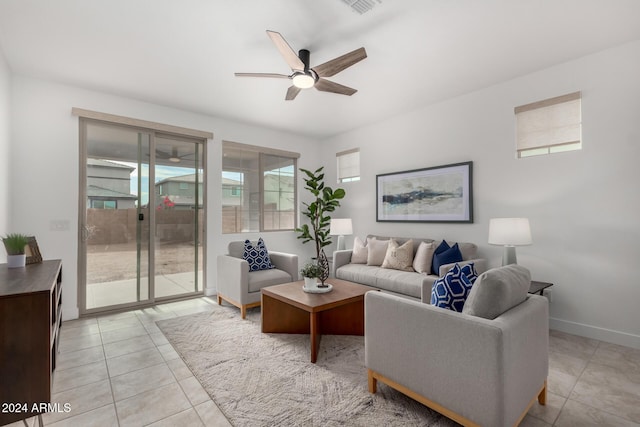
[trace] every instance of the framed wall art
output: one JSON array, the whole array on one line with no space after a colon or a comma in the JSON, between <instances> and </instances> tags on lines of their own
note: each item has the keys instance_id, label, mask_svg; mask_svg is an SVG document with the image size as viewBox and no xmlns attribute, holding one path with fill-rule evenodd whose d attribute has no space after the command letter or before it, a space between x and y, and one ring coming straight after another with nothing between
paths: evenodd
<instances>
[{"instance_id":1,"label":"framed wall art","mask_svg":"<svg viewBox=\"0 0 640 427\"><path fill-rule=\"evenodd\" d=\"M376 175L377 186L376 193L376 221L381 222L462 222L473 223L472 172L472 161L459 163L414 170Z\"/></svg>"}]
</instances>

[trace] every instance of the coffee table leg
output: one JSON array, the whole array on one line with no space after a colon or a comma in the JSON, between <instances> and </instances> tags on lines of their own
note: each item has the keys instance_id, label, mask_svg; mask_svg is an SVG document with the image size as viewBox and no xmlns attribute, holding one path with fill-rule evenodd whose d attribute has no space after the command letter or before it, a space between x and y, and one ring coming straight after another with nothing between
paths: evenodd
<instances>
[{"instance_id":1,"label":"coffee table leg","mask_svg":"<svg viewBox=\"0 0 640 427\"><path fill-rule=\"evenodd\" d=\"M310 331L311 353L311 362L316 363L321 335L319 333L319 318L318 313L310 313Z\"/></svg>"}]
</instances>

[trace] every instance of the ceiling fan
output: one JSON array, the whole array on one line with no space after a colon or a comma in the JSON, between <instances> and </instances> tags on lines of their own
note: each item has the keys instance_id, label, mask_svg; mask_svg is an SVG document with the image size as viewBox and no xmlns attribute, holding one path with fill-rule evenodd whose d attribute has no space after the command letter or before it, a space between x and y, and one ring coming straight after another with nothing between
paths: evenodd
<instances>
[{"instance_id":1,"label":"ceiling fan","mask_svg":"<svg viewBox=\"0 0 640 427\"><path fill-rule=\"evenodd\" d=\"M178 155L178 149L175 147L173 147L171 153L170 153L156 149L156 156L158 159L167 160L174 163L179 163L181 162L183 158L190 156L193 153L189 153L182 155Z\"/></svg>"},{"instance_id":2,"label":"ceiling fan","mask_svg":"<svg viewBox=\"0 0 640 427\"><path fill-rule=\"evenodd\" d=\"M255 77L286 78L292 80L292 85L287 91L285 100L293 100L301 90L313 87L320 91L335 93L350 96L357 92L357 90L328 80L324 77L330 77L366 58L367 54L363 47L326 62L313 68L309 67L310 51L302 48L297 55L280 33L274 31L266 30L267 34L292 70L291 75L272 73L234 73L238 77Z\"/></svg>"}]
</instances>

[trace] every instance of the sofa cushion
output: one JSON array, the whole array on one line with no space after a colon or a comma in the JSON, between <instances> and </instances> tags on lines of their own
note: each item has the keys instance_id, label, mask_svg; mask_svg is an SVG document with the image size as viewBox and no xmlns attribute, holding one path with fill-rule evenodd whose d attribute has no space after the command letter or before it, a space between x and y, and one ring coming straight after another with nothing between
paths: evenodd
<instances>
[{"instance_id":1,"label":"sofa cushion","mask_svg":"<svg viewBox=\"0 0 640 427\"><path fill-rule=\"evenodd\" d=\"M249 263L249 271L253 271L266 270L275 268L271 262L266 246L262 238L259 238L258 242L254 245L247 239L244 243L244 248L243 259Z\"/></svg>"},{"instance_id":2,"label":"sofa cushion","mask_svg":"<svg viewBox=\"0 0 640 427\"><path fill-rule=\"evenodd\" d=\"M441 245L437 248L434 254L432 265L432 272L437 275L439 271L441 265L459 262L464 261L457 242L453 247L446 248L447 244L444 240ZM445 247L445 250L440 249Z\"/></svg>"},{"instance_id":3,"label":"sofa cushion","mask_svg":"<svg viewBox=\"0 0 640 427\"><path fill-rule=\"evenodd\" d=\"M366 264L368 256L368 248L365 243L360 238L356 236L354 240L354 246L352 251L351 260L350 262L356 264Z\"/></svg>"},{"instance_id":4,"label":"sofa cushion","mask_svg":"<svg viewBox=\"0 0 640 427\"><path fill-rule=\"evenodd\" d=\"M400 246L394 239L390 239L388 245L385 257L381 266L383 268L405 271L414 271L412 266L413 260L413 243L412 239Z\"/></svg>"},{"instance_id":5,"label":"sofa cushion","mask_svg":"<svg viewBox=\"0 0 640 427\"><path fill-rule=\"evenodd\" d=\"M459 312L462 312L467 298L473 285L457 263L446 275L435 282L432 289L431 300L431 305L437 306Z\"/></svg>"},{"instance_id":6,"label":"sofa cushion","mask_svg":"<svg viewBox=\"0 0 640 427\"><path fill-rule=\"evenodd\" d=\"M259 292L264 287L294 281L290 274L282 270L274 269L254 271L248 274L248 286L249 292Z\"/></svg>"},{"instance_id":7,"label":"sofa cushion","mask_svg":"<svg viewBox=\"0 0 640 427\"><path fill-rule=\"evenodd\" d=\"M531 280L529 270L519 265L512 264L502 267L489 270L481 274L476 281L463 308L463 313L488 319L494 319L503 313L526 300Z\"/></svg>"},{"instance_id":8,"label":"sofa cushion","mask_svg":"<svg viewBox=\"0 0 640 427\"><path fill-rule=\"evenodd\" d=\"M367 265L372 266L380 266L384 260L386 253L389 241L380 241L375 238L367 239L368 255L367 261Z\"/></svg>"},{"instance_id":9,"label":"sofa cushion","mask_svg":"<svg viewBox=\"0 0 640 427\"><path fill-rule=\"evenodd\" d=\"M336 271L336 278L350 281L378 288L387 291L399 294L410 296L417 299L421 298L423 282L430 283L432 276L427 276L413 272L408 272L381 268L376 266L369 266L361 264L348 264L340 267Z\"/></svg>"},{"instance_id":10,"label":"sofa cushion","mask_svg":"<svg viewBox=\"0 0 640 427\"><path fill-rule=\"evenodd\" d=\"M435 250L435 246L433 242L428 243L423 241L419 243L412 265L414 270L419 273L430 274L431 272L431 268L433 255Z\"/></svg>"}]
</instances>

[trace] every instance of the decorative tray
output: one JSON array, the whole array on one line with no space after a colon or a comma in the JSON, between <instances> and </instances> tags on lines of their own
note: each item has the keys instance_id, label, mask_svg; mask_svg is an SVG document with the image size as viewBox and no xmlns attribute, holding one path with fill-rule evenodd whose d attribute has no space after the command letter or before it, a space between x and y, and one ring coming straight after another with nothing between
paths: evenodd
<instances>
[{"instance_id":1,"label":"decorative tray","mask_svg":"<svg viewBox=\"0 0 640 427\"><path fill-rule=\"evenodd\" d=\"M331 284L327 284L327 287L323 287L325 288L315 286L313 287L307 287L303 285L302 289L303 289L304 292L311 293L327 293L331 291L333 287Z\"/></svg>"}]
</instances>

